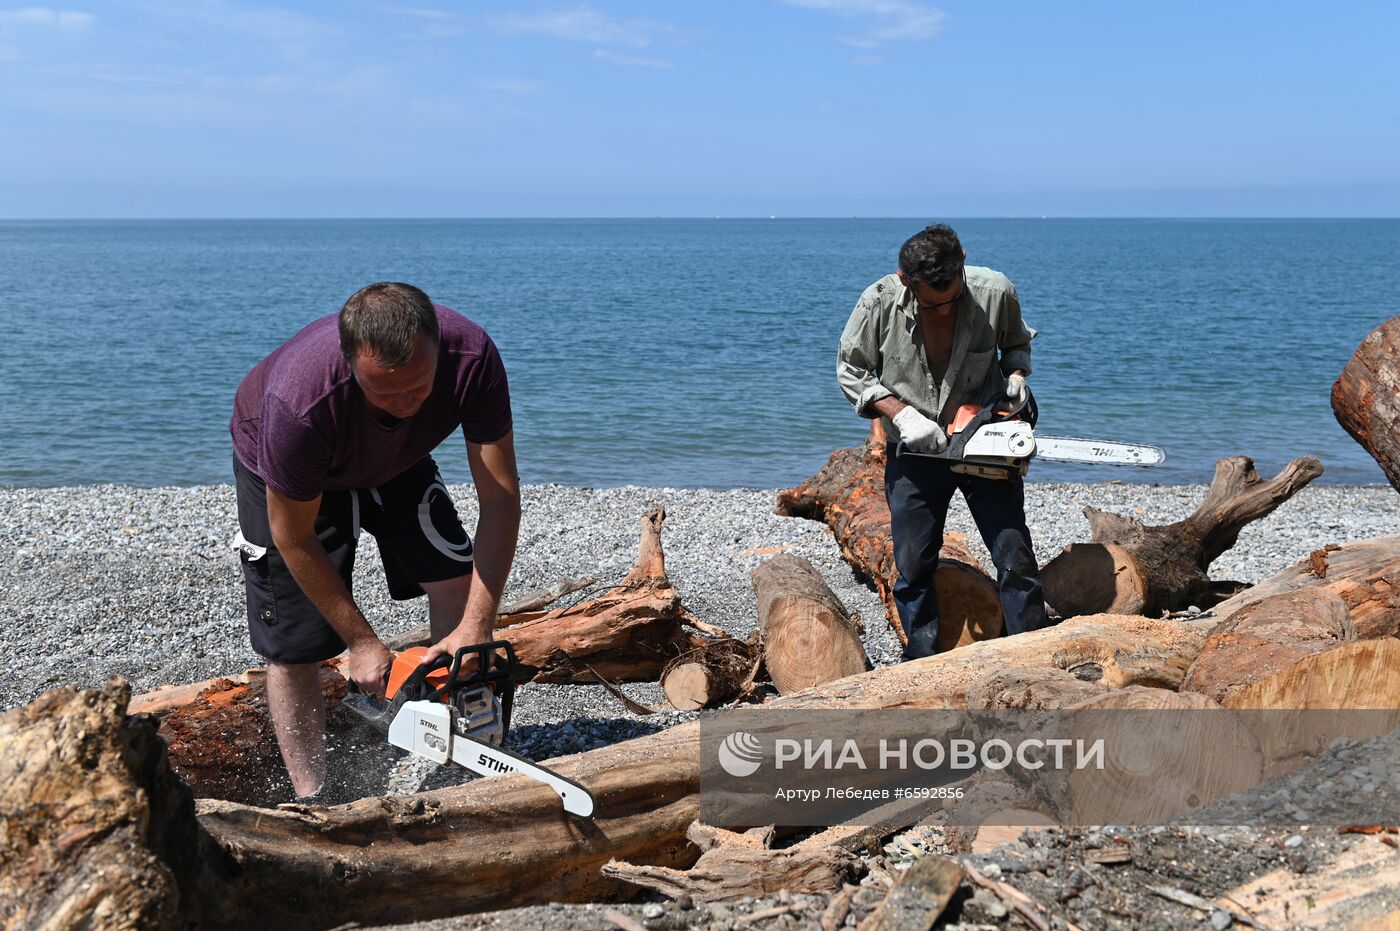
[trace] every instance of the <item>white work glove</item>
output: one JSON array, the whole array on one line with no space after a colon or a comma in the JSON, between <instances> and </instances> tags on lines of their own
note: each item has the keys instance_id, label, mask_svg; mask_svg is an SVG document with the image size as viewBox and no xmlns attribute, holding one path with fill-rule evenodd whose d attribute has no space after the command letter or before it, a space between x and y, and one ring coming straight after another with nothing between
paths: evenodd
<instances>
[{"instance_id":1,"label":"white work glove","mask_svg":"<svg viewBox=\"0 0 1400 931\"><path fill-rule=\"evenodd\" d=\"M911 406L906 406L893 416L892 421L900 433L901 438L911 451L915 452L936 453L945 449L949 443L945 434L937 423L927 418Z\"/></svg>"},{"instance_id":2,"label":"white work glove","mask_svg":"<svg viewBox=\"0 0 1400 931\"><path fill-rule=\"evenodd\" d=\"M1012 373L1007 380L1006 396L1014 408L1018 408L1022 406L1028 401L1029 393L1025 377L1019 373Z\"/></svg>"}]
</instances>

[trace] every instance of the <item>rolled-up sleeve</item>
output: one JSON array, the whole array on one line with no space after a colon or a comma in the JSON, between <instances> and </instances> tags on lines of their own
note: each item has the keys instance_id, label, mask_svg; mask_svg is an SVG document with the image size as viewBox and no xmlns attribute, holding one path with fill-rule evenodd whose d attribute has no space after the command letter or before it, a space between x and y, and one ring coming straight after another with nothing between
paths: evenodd
<instances>
[{"instance_id":1,"label":"rolled-up sleeve","mask_svg":"<svg viewBox=\"0 0 1400 931\"><path fill-rule=\"evenodd\" d=\"M1001 351L1000 367L1004 375L1009 375L1019 369L1028 375L1032 372L1031 359L1031 342L1038 332L1026 325L1022 317L1018 296L1014 287L1008 287L1001 295L997 314L998 330L998 345Z\"/></svg>"},{"instance_id":2,"label":"rolled-up sleeve","mask_svg":"<svg viewBox=\"0 0 1400 931\"><path fill-rule=\"evenodd\" d=\"M876 401L894 394L880 382L880 316L879 298L867 291L858 302L842 334L838 351L837 380L842 392L862 417L873 418L879 415L871 407Z\"/></svg>"}]
</instances>

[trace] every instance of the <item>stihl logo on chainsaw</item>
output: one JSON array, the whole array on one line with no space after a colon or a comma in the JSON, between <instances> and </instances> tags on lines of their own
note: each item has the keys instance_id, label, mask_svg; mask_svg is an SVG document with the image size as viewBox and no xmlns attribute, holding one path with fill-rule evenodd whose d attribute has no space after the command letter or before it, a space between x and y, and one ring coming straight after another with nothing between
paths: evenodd
<instances>
[{"instance_id":1,"label":"stihl logo on chainsaw","mask_svg":"<svg viewBox=\"0 0 1400 931\"><path fill-rule=\"evenodd\" d=\"M484 753L478 754L478 764L482 766L500 773L514 772L515 768Z\"/></svg>"}]
</instances>

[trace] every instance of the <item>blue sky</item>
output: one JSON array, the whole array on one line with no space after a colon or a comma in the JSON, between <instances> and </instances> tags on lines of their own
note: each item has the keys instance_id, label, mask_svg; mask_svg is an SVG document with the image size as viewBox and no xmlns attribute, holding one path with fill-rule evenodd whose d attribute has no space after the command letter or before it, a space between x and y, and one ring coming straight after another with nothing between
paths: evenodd
<instances>
[{"instance_id":1,"label":"blue sky","mask_svg":"<svg viewBox=\"0 0 1400 931\"><path fill-rule=\"evenodd\" d=\"M689 216L1400 216L1400 5L1224 2L1159 4L884 0L714 0L710 2L367 2L263 4L230 0L153 0L105 4L63 0L56 5L0 3L0 217Z\"/></svg>"}]
</instances>

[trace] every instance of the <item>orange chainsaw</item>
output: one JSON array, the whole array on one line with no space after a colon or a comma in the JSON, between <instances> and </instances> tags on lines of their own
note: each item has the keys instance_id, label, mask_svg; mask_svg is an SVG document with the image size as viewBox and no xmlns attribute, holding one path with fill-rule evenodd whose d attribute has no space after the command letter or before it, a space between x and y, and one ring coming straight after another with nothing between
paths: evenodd
<instances>
[{"instance_id":1,"label":"orange chainsaw","mask_svg":"<svg viewBox=\"0 0 1400 931\"><path fill-rule=\"evenodd\" d=\"M589 818L596 804L586 788L502 747L509 727L517 662L511 643L501 640L461 647L453 656L442 655L425 664L426 647L414 647L397 655L385 680L384 700L376 699L350 683L343 704L385 734L391 744L438 763L459 765L483 777L515 772L546 784L560 797L567 812Z\"/></svg>"}]
</instances>

